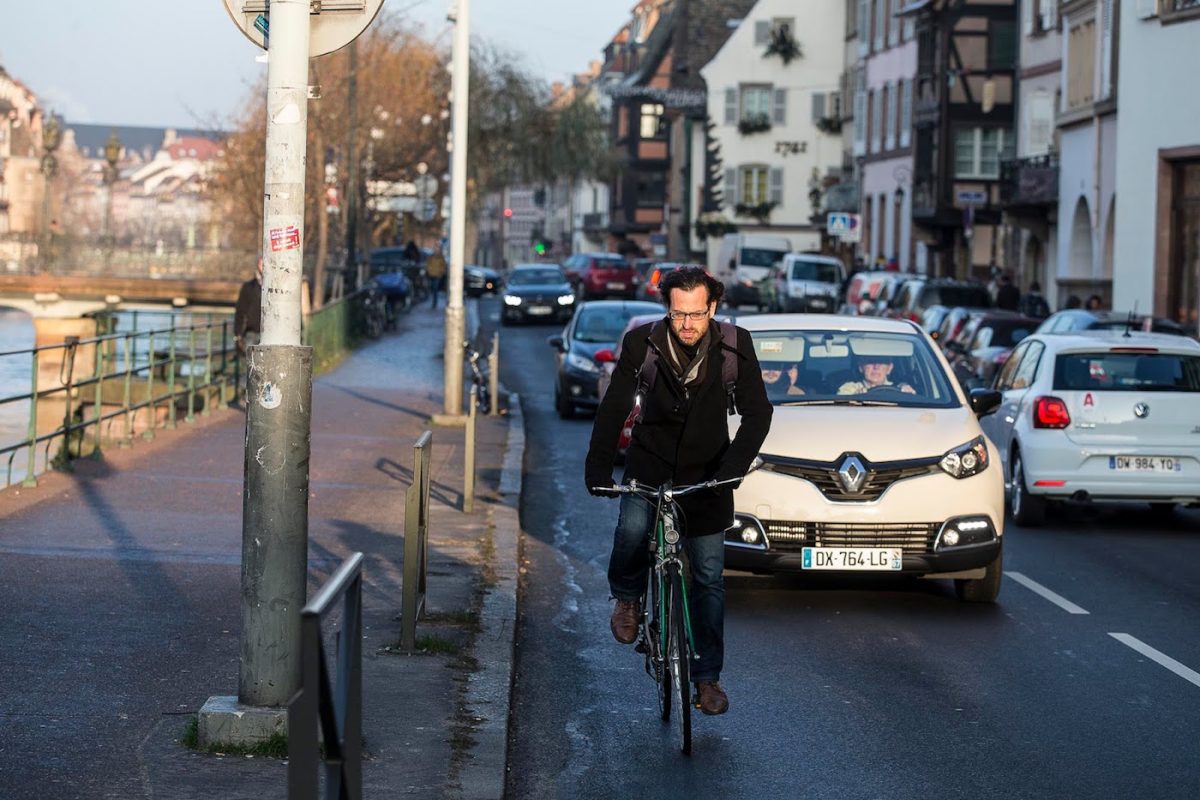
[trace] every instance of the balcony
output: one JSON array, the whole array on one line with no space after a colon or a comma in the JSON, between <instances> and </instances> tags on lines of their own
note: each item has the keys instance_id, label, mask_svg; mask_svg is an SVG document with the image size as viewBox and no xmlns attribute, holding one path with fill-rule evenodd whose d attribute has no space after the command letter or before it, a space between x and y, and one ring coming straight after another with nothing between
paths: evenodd
<instances>
[{"instance_id":1,"label":"balcony","mask_svg":"<svg viewBox=\"0 0 1200 800\"><path fill-rule=\"evenodd\" d=\"M1057 155L1049 154L1021 159L1008 160L1001 163L1000 174L1000 204L1006 208L1033 207L1055 205L1058 199L1059 162Z\"/></svg>"}]
</instances>

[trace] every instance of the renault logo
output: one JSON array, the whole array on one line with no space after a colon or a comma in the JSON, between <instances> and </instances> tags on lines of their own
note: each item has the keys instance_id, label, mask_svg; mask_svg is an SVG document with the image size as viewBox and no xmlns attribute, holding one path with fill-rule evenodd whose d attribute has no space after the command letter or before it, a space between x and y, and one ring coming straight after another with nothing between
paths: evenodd
<instances>
[{"instance_id":1,"label":"renault logo","mask_svg":"<svg viewBox=\"0 0 1200 800\"><path fill-rule=\"evenodd\" d=\"M1133 407L1134 414L1139 418L1143 419L1149 416L1150 410L1149 405L1143 402L1139 402Z\"/></svg>"},{"instance_id":2,"label":"renault logo","mask_svg":"<svg viewBox=\"0 0 1200 800\"><path fill-rule=\"evenodd\" d=\"M862 463L856 456L849 455L842 462L837 471L838 478L845 492L849 494L858 494L866 478L867 472Z\"/></svg>"}]
</instances>

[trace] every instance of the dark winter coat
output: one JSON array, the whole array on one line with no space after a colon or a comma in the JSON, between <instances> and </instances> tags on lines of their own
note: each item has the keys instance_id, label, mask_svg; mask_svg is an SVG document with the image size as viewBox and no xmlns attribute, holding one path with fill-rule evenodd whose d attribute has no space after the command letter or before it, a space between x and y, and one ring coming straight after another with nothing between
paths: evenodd
<instances>
[{"instance_id":1,"label":"dark winter coat","mask_svg":"<svg viewBox=\"0 0 1200 800\"><path fill-rule=\"evenodd\" d=\"M621 355L596 415L585 470L588 487L612 485L612 474L620 430L633 405L639 371L648 348L653 348L660 358L655 383L643 400L642 420L635 425L627 455L624 478L657 487L669 479L675 486L744 476L768 434L773 408L767 397L750 334L738 327L736 344L722 341L719 325L711 323L705 367L699 380L685 387L670 365L667 342L669 323L664 319L651 334L654 324L643 325L627 333L621 346ZM733 486L701 491L680 498L685 535L697 536L721 532L733 523ZM742 423L731 443L729 436L727 395L722 380L722 358L738 359L735 401Z\"/></svg>"}]
</instances>

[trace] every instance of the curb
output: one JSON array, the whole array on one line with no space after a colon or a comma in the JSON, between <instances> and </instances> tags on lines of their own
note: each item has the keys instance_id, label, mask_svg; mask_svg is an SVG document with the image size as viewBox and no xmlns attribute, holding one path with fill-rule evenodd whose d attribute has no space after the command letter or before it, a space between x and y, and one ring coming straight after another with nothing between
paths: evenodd
<instances>
[{"instance_id":1,"label":"curb","mask_svg":"<svg viewBox=\"0 0 1200 800\"><path fill-rule=\"evenodd\" d=\"M472 734L476 742L460 775L462 800L500 800L504 796L507 771L507 744L512 688L517 595L519 532L519 507L525 439L520 399L516 394L508 394L508 434L499 488L501 499L490 511L494 557L494 583L485 593L480 614L480 628L473 651L480 668L470 676L466 692L466 705L478 723Z\"/></svg>"}]
</instances>

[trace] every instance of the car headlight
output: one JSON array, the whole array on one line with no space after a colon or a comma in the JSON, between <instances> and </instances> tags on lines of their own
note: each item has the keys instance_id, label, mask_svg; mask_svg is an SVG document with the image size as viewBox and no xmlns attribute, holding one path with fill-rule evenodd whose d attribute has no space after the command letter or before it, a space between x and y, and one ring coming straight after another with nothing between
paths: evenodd
<instances>
[{"instance_id":1,"label":"car headlight","mask_svg":"<svg viewBox=\"0 0 1200 800\"><path fill-rule=\"evenodd\" d=\"M989 459L986 443L982 435L970 442L955 448L944 454L939 464L940 468L948 474L957 479L967 478L977 474L987 468Z\"/></svg>"},{"instance_id":2,"label":"car headlight","mask_svg":"<svg viewBox=\"0 0 1200 800\"><path fill-rule=\"evenodd\" d=\"M565 294L558 297L557 301L559 305L569 305L575 302L575 294Z\"/></svg>"},{"instance_id":3,"label":"car headlight","mask_svg":"<svg viewBox=\"0 0 1200 800\"><path fill-rule=\"evenodd\" d=\"M503 298L505 304L509 306L521 306L522 300L520 297L511 295L505 295Z\"/></svg>"},{"instance_id":4,"label":"car headlight","mask_svg":"<svg viewBox=\"0 0 1200 800\"><path fill-rule=\"evenodd\" d=\"M592 373L598 373L601 369L591 358L572 352L567 354L566 361L568 365L582 371Z\"/></svg>"}]
</instances>

